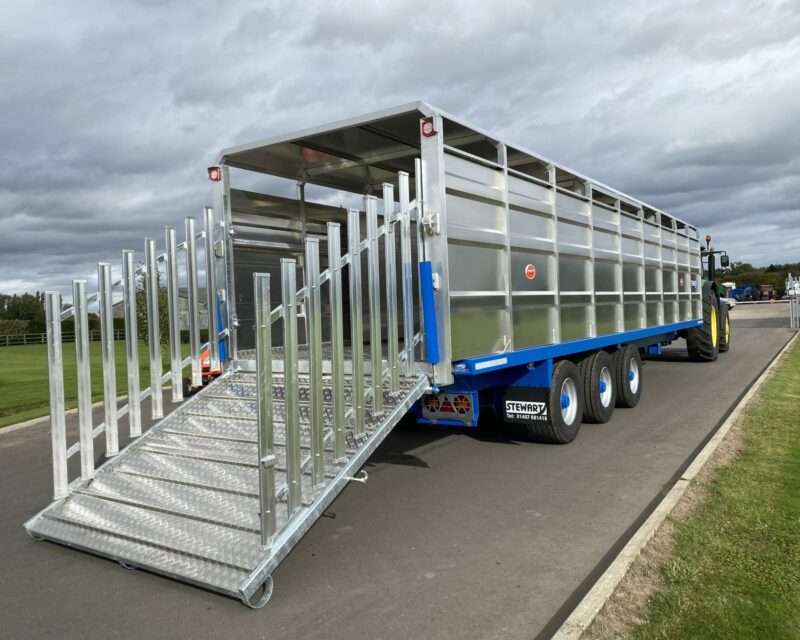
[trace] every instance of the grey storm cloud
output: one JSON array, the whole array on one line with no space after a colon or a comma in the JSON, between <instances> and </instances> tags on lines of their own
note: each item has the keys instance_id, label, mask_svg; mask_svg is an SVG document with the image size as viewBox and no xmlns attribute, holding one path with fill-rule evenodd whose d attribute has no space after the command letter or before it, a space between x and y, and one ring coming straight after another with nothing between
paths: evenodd
<instances>
[{"instance_id":1,"label":"grey storm cloud","mask_svg":"<svg viewBox=\"0 0 800 640\"><path fill-rule=\"evenodd\" d=\"M709 232L737 259L758 263L800 261L800 2L638 1L400 2L335 1L296 3L103 1L15 3L5 0L0 37L0 292L67 288L73 277L92 277L98 260L116 260L123 248L141 249L144 236L162 238L164 225L181 227L185 215L198 215L210 196L204 172L221 148L420 99L672 213Z\"/></svg>"}]
</instances>

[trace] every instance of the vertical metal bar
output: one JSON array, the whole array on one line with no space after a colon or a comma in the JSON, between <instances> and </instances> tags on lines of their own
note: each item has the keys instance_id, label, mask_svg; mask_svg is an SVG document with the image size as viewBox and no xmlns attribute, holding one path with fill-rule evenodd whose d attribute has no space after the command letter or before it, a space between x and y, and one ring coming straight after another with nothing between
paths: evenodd
<instances>
[{"instance_id":1,"label":"vertical metal bar","mask_svg":"<svg viewBox=\"0 0 800 640\"><path fill-rule=\"evenodd\" d=\"M73 297L77 378L79 432L81 463L81 480L88 480L94 477L94 461L91 378L88 333L88 317L86 287L86 280L73 280Z\"/></svg>"},{"instance_id":2,"label":"vertical metal bar","mask_svg":"<svg viewBox=\"0 0 800 640\"><path fill-rule=\"evenodd\" d=\"M282 290L282 300L284 311L284 368L286 431L286 468L288 493L287 502L289 517L302 505L300 431L299 410L297 324L296 279L296 260L283 258L281 262Z\"/></svg>"},{"instance_id":3,"label":"vertical metal bar","mask_svg":"<svg viewBox=\"0 0 800 640\"><path fill-rule=\"evenodd\" d=\"M163 418L162 377L161 339L159 305L159 276L156 251L155 240L147 238L145 244L146 291L149 355L150 371L151 409L152 419Z\"/></svg>"},{"instance_id":4,"label":"vertical metal bar","mask_svg":"<svg viewBox=\"0 0 800 640\"><path fill-rule=\"evenodd\" d=\"M261 549L269 549L277 527L276 508L275 468L277 459L274 450L273 412L272 401L272 346L270 312L270 274L254 273L254 294L256 329L256 364L257 386L258 418L259 491L261 520Z\"/></svg>"},{"instance_id":5,"label":"vertical metal bar","mask_svg":"<svg viewBox=\"0 0 800 640\"><path fill-rule=\"evenodd\" d=\"M195 221L194 217L185 217L185 225L186 245L187 249L186 258L188 305L188 321L190 348L191 372L192 387L198 387L202 385L202 377L200 357L200 335L198 301L197 261L196 254Z\"/></svg>"},{"instance_id":6,"label":"vertical metal bar","mask_svg":"<svg viewBox=\"0 0 800 640\"><path fill-rule=\"evenodd\" d=\"M398 172L399 200L399 210L401 230L401 264L403 307L404 348L405 360L404 372L407 376L412 374L414 363L414 354L413 341L414 333L413 300L413 276L410 216L410 205L409 178L406 172Z\"/></svg>"},{"instance_id":7,"label":"vertical metal bar","mask_svg":"<svg viewBox=\"0 0 800 640\"><path fill-rule=\"evenodd\" d=\"M214 213L212 207L204 207L206 269L206 285L207 291L206 295L208 315L208 337L210 368L213 372L220 368L219 356L219 325L217 313L216 272L213 234L214 222Z\"/></svg>"},{"instance_id":8,"label":"vertical metal bar","mask_svg":"<svg viewBox=\"0 0 800 640\"><path fill-rule=\"evenodd\" d=\"M399 336L397 298L396 236L395 231L394 198L394 186L386 182L383 186L384 221L385 233L385 285L387 324L387 358L391 391L396 392L400 390L398 359L399 349Z\"/></svg>"},{"instance_id":9,"label":"vertical metal bar","mask_svg":"<svg viewBox=\"0 0 800 640\"><path fill-rule=\"evenodd\" d=\"M340 225L336 223L328 223L327 229L328 245L328 258L330 273L329 297L331 312L332 378L334 459L338 461L343 459L346 454L346 446L344 426L345 416L344 371L343 314L343 294L342 289Z\"/></svg>"},{"instance_id":10,"label":"vertical metal bar","mask_svg":"<svg viewBox=\"0 0 800 640\"><path fill-rule=\"evenodd\" d=\"M178 290L179 285L178 276L176 240L176 235L174 227L165 227L166 252L167 258L166 262L168 305L168 321L169 331L172 402L179 402L183 401L181 344Z\"/></svg>"},{"instance_id":11,"label":"vertical metal bar","mask_svg":"<svg viewBox=\"0 0 800 640\"><path fill-rule=\"evenodd\" d=\"M99 310L101 329L101 350L103 371L104 405L104 419L106 439L106 456L111 457L119 452L118 434L116 377L113 320L112 292L110 268L109 263L98 263L98 280Z\"/></svg>"},{"instance_id":12,"label":"vertical metal bar","mask_svg":"<svg viewBox=\"0 0 800 640\"><path fill-rule=\"evenodd\" d=\"M354 432L356 437L364 436L365 430L365 414L363 364L363 317L362 306L360 228L360 212L356 209L348 209L348 249L350 261L349 283L351 322L351 350L353 397L354 419Z\"/></svg>"},{"instance_id":13,"label":"vertical metal bar","mask_svg":"<svg viewBox=\"0 0 800 640\"><path fill-rule=\"evenodd\" d=\"M371 377L373 390L372 403L374 415L381 415L383 411L382 378L382 358L380 284L379 248L377 216L377 199L373 196L366 196L365 201L366 207L368 275L368 296L370 319L370 337Z\"/></svg>"},{"instance_id":14,"label":"vertical metal bar","mask_svg":"<svg viewBox=\"0 0 800 640\"><path fill-rule=\"evenodd\" d=\"M320 278L319 239L307 237L305 241L306 326L309 351L309 368L311 435L312 479L314 486L321 485L324 481L324 425L322 381L321 285Z\"/></svg>"},{"instance_id":15,"label":"vertical metal bar","mask_svg":"<svg viewBox=\"0 0 800 640\"><path fill-rule=\"evenodd\" d=\"M127 372L130 438L141 436L141 406L140 391L138 345L136 309L136 289L134 263L134 251L122 251L123 257L122 271L123 275L124 313L126 341Z\"/></svg>"},{"instance_id":16,"label":"vertical metal bar","mask_svg":"<svg viewBox=\"0 0 800 640\"><path fill-rule=\"evenodd\" d=\"M57 292L47 292L46 297L46 319L47 333L51 438L53 471L54 499L60 499L68 496L67 457L64 390L61 324L61 294Z\"/></svg>"},{"instance_id":17,"label":"vertical metal bar","mask_svg":"<svg viewBox=\"0 0 800 640\"><path fill-rule=\"evenodd\" d=\"M420 220L422 215L424 196L422 188L422 165L421 158L415 158L415 178L416 222L415 226L416 234L417 261L420 262L426 260L424 243L422 237L422 227ZM421 286L418 279L417 295L418 297L418 309L420 332L420 352L424 354L424 342L425 338L423 329L424 325L424 318L421 300L422 294Z\"/></svg>"}]
</instances>

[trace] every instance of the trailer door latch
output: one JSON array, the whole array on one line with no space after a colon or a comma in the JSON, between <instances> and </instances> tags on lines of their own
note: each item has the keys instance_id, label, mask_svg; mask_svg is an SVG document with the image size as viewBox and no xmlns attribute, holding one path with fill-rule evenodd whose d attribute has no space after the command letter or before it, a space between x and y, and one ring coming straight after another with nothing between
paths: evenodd
<instances>
[{"instance_id":1,"label":"trailer door latch","mask_svg":"<svg viewBox=\"0 0 800 640\"><path fill-rule=\"evenodd\" d=\"M440 218L438 210L422 214L421 222L425 233L430 236L440 234Z\"/></svg>"}]
</instances>

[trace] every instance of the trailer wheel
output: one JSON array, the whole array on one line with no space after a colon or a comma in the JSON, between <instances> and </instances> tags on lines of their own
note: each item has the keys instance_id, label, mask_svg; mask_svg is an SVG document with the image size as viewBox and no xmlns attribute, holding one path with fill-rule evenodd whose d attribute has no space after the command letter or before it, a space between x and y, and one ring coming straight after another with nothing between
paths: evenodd
<instances>
[{"instance_id":1,"label":"trailer wheel","mask_svg":"<svg viewBox=\"0 0 800 640\"><path fill-rule=\"evenodd\" d=\"M616 384L611 357L604 351L600 350L587 356L580 361L578 367L582 384L584 405L583 418L585 422L600 423L606 423L612 416L616 400Z\"/></svg>"},{"instance_id":2,"label":"trailer wheel","mask_svg":"<svg viewBox=\"0 0 800 640\"><path fill-rule=\"evenodd\" d=\"M719 352L723 353L728 351L730 347L730 342L731 334L729 312L729 308L727 304L721 304L719 307Z\"/></svg>"},{"instance_id":3,"label":"trailer wheel","mask_svg":"<svg viewBox=\"0 0 800 640\"><path fill-rule=\"evenodd\" d=\"M629 344L614 353L612 357L612 368L616 385L616 407L632 408L638 405L641 396L643 385L643 372L641 356L638 349L634 346Z\"/></svg>"},{"instance_id":4,"label":"trailer wheel","mask_svg":"<svg viewBox=\"0 0 800 640\"><path fill-rule=\"evenodd\" d=\"M581 425L583 412L583 402L580 377L577 366L569 360L561 360L554 365L551 386L548 392L548 399L547 403L548 417L546 421L526 423L530 438L536 441L561 444L569 443L577 437Z\"/></svg>"},{"instance_id":5,"label":"trailer wheel","mask_svg":"<svg viewBox=\"0 0 800 640\"><path fill-rule=\"evenodd\" d=\"M697 361L716 361L719 351L719 310L716 295L710 287L705 287L703 294L703 326L688 328L686 342L690 360Z\"/></svg>"}]
</instances>

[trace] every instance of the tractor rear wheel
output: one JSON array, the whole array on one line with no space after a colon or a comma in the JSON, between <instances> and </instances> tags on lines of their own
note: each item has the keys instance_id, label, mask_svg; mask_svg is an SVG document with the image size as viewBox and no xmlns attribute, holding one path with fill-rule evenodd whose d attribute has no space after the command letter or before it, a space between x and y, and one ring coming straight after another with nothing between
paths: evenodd
<instances>
[{"instance_id":1,"label":"tractor rear wheel","mask_svg":"<svg viewBox=\"0 0 800 640\"><path fill-rule=\"evenodd\" d=\"M704 290L702 302L703 314L703 326L688 328L686 340L689 359L695 361L716 361L719 353L719 338L720 330L718 301L712 288L708 287Z\"/></svg>"},{"instance_id":2,"label":"tractor rear wheel","mask_svg":"<svg viewBox=\"0 0 800 640\"><path fill-rule=\"evenodd\" d=\"M728 351L730 347L731 331L729 313L729 308L727 304L721 303L719 309L719 352L723 353Z\"/></svg>"}]
</instances>

